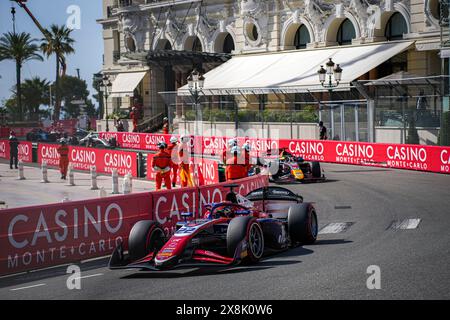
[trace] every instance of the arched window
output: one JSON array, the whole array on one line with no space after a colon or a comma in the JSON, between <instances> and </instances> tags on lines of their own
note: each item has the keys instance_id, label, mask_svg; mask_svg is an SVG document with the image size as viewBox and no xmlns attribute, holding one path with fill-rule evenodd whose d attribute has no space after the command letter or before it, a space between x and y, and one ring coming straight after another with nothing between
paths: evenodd
<instances>
[{"instance_id":1,"label":"arched window","mask_svg":"<svg viewBox=\"0 0 450 320\"><path fill-rule=\"evenodd\" d=\"M297 30L295 35L294 38L294 45L296 49L304 49L310 41L310 35L308 30L306 26L305 25L301 25Z\"/></svg>"},{"instance_id":2,"label":"arched window","mask_svg":"<svg viewBox=\"0 0 450 320\"><path fill-rule=\"evenodd\" d=\"M170 41L166 40L164 47L164 50L172 50L172 47Z\"/></svg>"},{"instance_id":3,"label":"arched window","mask_svg":"<svg viewBox=\"0 0 450 320\"><path fill-rule=\"evenodd\" d=\"M388 41L396 40L400 40L403 39L403 34L407 33L408 31L407 25L405 20L403 16L398 12L395 12L390 18L387 23L386 27L385 36Z\"/></svg>"},{"instance_id":4,"label":"arched window","mask_svg":"<svg viewBox=\"0 0 450 320\"><path fill-rule=\"evenodd\" d=\"M126 41L126 45L129 51L131 52L135 52L136 50L136 46L133 38L129 36L128 36L125 41Z\"/></svg>"},{"instance_id":5,"label":"arched window","mask_svg":"<svg viewBox=\"0 0 450 320\"><path fill-rule=\"evenodd\" d=\"M197 52L202 52L203 50L201 42L199 38L197 37L196 37L193 43L192 47L192 51Z\"/></svg>"},{"instance_id":6,"label":"arched window","mask_svg":"<svg viewBox=\"0 0 450 320\"><path fill-rule=\"evenodd\" d=\"M352 39L356 38L356 34L355 29L351 21L347 18L341 24L338 30L337 35L337 42L341 45L348 45L352 43Z\"/></svg>"},{"instance_id":7,"label":"arched window","mask_svg":"<svg viewBox=\"0 0 450 320\"><path fill-rule=\"evenodd\" d=\"M223 48L223 52L226 53L231 53L234 49L235 51L235 45L232 36L229 34L228 33L224 40Z\"/></svg>"}]
</instances>

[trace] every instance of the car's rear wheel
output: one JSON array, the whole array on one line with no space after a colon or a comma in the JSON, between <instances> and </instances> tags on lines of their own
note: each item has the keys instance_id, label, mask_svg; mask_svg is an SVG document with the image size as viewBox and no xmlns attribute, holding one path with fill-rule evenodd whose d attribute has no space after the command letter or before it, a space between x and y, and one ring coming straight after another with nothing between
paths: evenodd
<instances>
[{"instance_id":1,"label":"car's rear wheel","mask_svg":"<svg viewBox=\"0 0 450 320\"><path fill-rule=\"evenodd\" d=\"M322 174L321 167L319 162L312 162L311 165L312 176L315 178L321 178Z\"/></svg>"},{"instance_id":2,"label":"car's rear wheel","mask_svg":"<svg viewBox=\"0 0 450 320\"><path fill-rule=\"evenodd\" d=\"M134 261L140 259L144 257L150 253L155 251L159 251L162 247L166 241L165 233L162 228L156 221L143 220L136 223L132 228L129 235L128 242L128 249L130 258Z\"/></svg>"},{"instance_id":3,"label":"car's rear wheel","mask_svg":"<svg viewBox=\"0 0 450 320\"><path fill-rule=\"evenodd\" d=\"M227 234L227 248L228 254L232 257L234 257L237 248L243 240L247 240L247 255L243 259L244 262L256 262L263 256L264 250L264 237L262 229L256 218L248 216L243 216L232 219L228 227Z\"/></svg>"},{"instance_id":4,"label":"car's rear wheel","mask_svg":"<svg viewBox=\"0 0 450 320\"><path fill-rule=\"evenodd\" d=\"M302 244L311 244L315 242L317 238L318 232L318 221L316 212L314 206L310 203L301 203L290 207L288 213L288 224L289 234L292 242L296 243L298 242Z\"/></svg>"}]
</instances>

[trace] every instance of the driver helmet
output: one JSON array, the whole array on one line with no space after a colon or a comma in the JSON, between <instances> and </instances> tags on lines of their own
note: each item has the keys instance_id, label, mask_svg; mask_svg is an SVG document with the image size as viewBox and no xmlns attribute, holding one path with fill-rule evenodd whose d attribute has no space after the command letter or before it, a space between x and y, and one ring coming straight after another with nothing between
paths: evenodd
<instances>
[{"instance_id":1,"label":"driver helmet","mask_svg":"<svg viewBox=\"0 0 450 320\"><path fill-rule=\"evenodd\" d=\"M164 122L168 122L168 118L166 117L164 117L163 120Z\"/></svg>"},{"instance_id":2,"label":"driver helmet","mask_svg":"<svg viewBox=\"0 0 450 320\"><path fill-rule=\"evenodd\" d=\"M166 143L162 141L163 142L159 142L157 145L159 149L163 149L167 148L167 144Z\"/></svg>"},{"instance_id":3,"label":"driver helmet","mask_svg":"<svg viewBox=\"0 0 450 320\"><path fill-rule=\"evenodd\" d=\"M240 155L240 148L237 146L233 146L231 149L231 154L234 155Z\"/></svg>"},{"instance_id":4,"label":"driver helmet","mask_svg":"<svg viewBox=\"0 0 450 320\"><path fill-rule=\"evenodd\" d=\"M228 145L229 147L233 147L237 146L237 139L235 138L230 139L228 141Z\"/></svg>"},{"instance_id":5,"label":"driver helmet","mask_svg":"<svg viewBox=\"0 0 450 320\"><path fill-rule=\"evenodd\" d=\"M178 139L174 136L173 135L170 139L170 143L174 144L178 142Z\"/></svg>"},{"instance_id":6,"label":"driver helmet","mask_svg":"<svg viewBox=\"0 0 450 320\"><path fill-rule=\"evenodd\" d=\"M244 150L248 152L250 152L251 148L250 144L249 143L245 143L242 148Z\"/></svg>"}]
</instances>

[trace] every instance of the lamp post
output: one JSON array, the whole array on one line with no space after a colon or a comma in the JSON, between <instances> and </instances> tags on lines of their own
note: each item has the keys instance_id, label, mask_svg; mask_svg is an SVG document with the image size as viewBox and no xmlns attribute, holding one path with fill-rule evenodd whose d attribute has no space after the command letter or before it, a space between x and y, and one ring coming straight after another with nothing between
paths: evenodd
<instances>
[{"instance_id":1,"label":"lamp post","mask_svg":"<svg viewBox=\"0 0 450 320\"><path fill-rule=\"evenodd\" d=\"M193 98L196 112L196 126L195 135L199 136L201 131L199 127L201 125L198 123L202 122L202 115L200 101L200 94L204 86L205 79L202 74L197 71L197 69L194 69L187 79L188 83L188 86L190 93Z\"/></svg>"},{"instance_id":2,"label":"lamp post","mask_svg":"<svg viewBox=\"0 0 450 320\"><path fill-rule=\"evenodd\" d=\"M330 57L329 60L326 64L326 69L321 65L318 71L319 80L322 86L327 89L329 93L330 101L332 101L332 91L339 86L342 76L343 69L341 68L339 64L335 64ZM331 127L332 135L334 135L334 122L332 109L330 107L332 128ZM335 81L333 83L333 76ZM328 81L326 80L328 75Z\"/></svg>"},{"instance_id":3,"label":"lamp post","mask_svg":"<svg viewBox=\"0 0 450 320\"><path fill-rule=\"evenodd\" d=\"M100 84L100 89L103 93L103 95L105 99L105 108L106 128L106 132L109 132L108 110L108 100L109 92L112 86L112 84L110 80L108 75L104 75Z\"/></svg>"},{"instance_id":4,"label":"lamp post","mask_svg":"<svg viewBox=\"0 0 450 320\"><path fill-rule=\"evenodd\" d=\"M203 130L199 127L202 126L202 112L200 102L200 94L204 86L205 79L201 73L194 69L191 74L187 77L189 91L193 98L195 106L196 113L195 130L195 136L198 137L200 136ZM203 154L201 146L204 144L195 143L194 147L191 151L192 155L201 153L200 162L201 164L203 160ZM196 178L197 187L200 185L200 181L198 171L197 171ZM197 163L195 164L196 170L199 170ZM201 211L200 205L198 211ZM194 157L194 161L198 158Z\"/></svg>"}]
</instances>

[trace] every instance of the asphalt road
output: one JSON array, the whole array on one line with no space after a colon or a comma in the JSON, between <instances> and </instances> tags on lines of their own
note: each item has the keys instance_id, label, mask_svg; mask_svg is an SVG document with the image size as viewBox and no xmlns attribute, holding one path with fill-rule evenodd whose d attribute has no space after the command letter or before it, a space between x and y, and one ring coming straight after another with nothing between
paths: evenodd
<instances>
[{"instance_id":1,"label":"asphalt road","mask_svg":"<svg viewBox=\"0 0 450 320\"><path fill-rule=\"evenodd\" d=\"M320 227L322 231L316 244L297 248L265 259L255 266L221 270L200 271L196 270L158 273L139 272L131 270L111 271L104 267L106 260L100 260L82 264L81 290L67 290L65 267L36 272L0 279L0 299L217 299L221 300L230 299L450 299L450 176L418 172L339 165L323 164L329 182L289 186L292 190L303 195L306 201L316 202ZM381 289L368 290L366 283L368 277L367 268L372 265L379 266L381 273Z\"/></svg>"}]
</instances>

